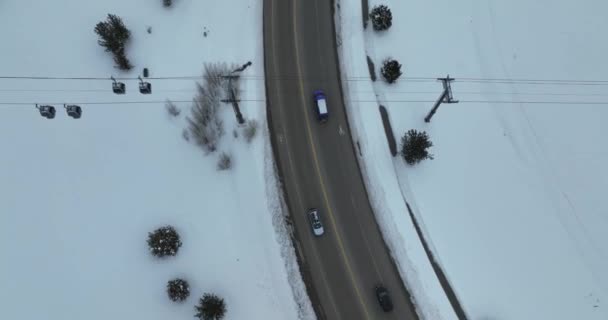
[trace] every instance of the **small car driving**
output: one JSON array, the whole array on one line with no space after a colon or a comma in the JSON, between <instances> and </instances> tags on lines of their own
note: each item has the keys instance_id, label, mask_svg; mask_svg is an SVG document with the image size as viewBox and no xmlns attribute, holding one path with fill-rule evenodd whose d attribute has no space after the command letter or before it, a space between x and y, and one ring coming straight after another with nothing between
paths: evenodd
<instances>
[{"instance_id":1,"label":"small car driving","mask_svg":"<svg viewBox=\"0 0 608 320\"><path fill-rule=\"evenodd\" d=\"M324 229L320 218L318 209L314 208L310 208L307 213L312 229L314 235L318 237L318 236L322 236L324 233Z\"/></svg>"},{"instance_id":2,"label":"small car driving","mask_svg":"<svg viewBox=\"0 0 608 320\"><path fill-rule=\"evenodd\" d=\"M322 90L316 90L313 94L315 102L315 111L319 122L324 123L328 120L328 111L327 106L326 97Z\"/></svg>"},{"instance_id":3,"label":"small car driving","mask_svg":"<svg viewBox=\"0 0 608 320\"><path fill-rule=\"evenodd\" d=\"M377 285L375 289L376 296L379 303L384 312L388 312L392 311L393 307L393 304L387 289L381 285Z\"/></svg>"}]
</instances>

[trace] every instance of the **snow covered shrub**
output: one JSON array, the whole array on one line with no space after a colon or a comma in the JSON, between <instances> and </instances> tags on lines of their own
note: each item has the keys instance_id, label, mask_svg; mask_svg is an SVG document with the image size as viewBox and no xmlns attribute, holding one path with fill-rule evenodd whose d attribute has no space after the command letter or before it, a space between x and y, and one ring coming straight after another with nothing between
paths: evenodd
<instances>
[{"instance_id":1,"label":"snow covered shrub","mask_svg":"<svg viewBox=\"0 0 608 320\"><path fill-rule=\"evenodd\" d=\"M383 65L381 69L381 73L385 79L388 83L393 83L402 75L401 68L402 65L396 60L390 59L386 59L383 63Z\"/></svg>"},{"instance_id":2,"label":"snow covered shrub","mask_svg":"<svg viewBox=\"0 0 608 320\"><path fill-rule=\"evenodd\" d=\"M167 101L165 105L167 111L170 116L177 117L181 112L181 111L172 101L168 100Z\"/></svg>"},{"instance_id":3,"label":"snow covered shrub","mask_svg":"<svg viewBox=\"0 0 608 320\"><path fill-rule=\"evenodd\" d=\"M167 286L167 293L170 299L175 302L181 302L187 299L190 293L190 290L188 282L182 279L177 278L172 280L168 281Z\"/></svg>"},{"instance_id":4,"label":"snow covered shrub","mask_svg":"<svg viewBox=\"0 0 608 320\"><path fill-rule=\"evenodd\" d=\"M201 320L219 320L224 318L226 311L226 305L223 298L221 298L214 294L210 293L205 293L202 298L199 299L199 304L195 306L196 313L195 317Z\"/></svg>"},{"instance_id":5,"label":"snow covered shrub","mask_svg":"<svg viewBox=\"0 0 608 320\"><path fill-rule=\"evenodd\" d=\"M163 0L163 5L166 7L170 7L172 4L172 0Z\"/></svg>"},{"instance_id":6,"label":"snow covered shrub","mask_svg":"<svg viewBox=\"0 0 608 320\"><path fill-rule=\"evenodd\" d=\"M217 169L221 171L225 170L230 169L232 164L231 161L231 156L224 152L220 155L217 166Z\"/></svg>"},{"instance_id":7,"label":"snow covered shrub","mask_svg":"<svg viewBox=\"0 0 608 320\"><path fill-rule=\"evenodd\" d=\"M256 135L257 131L258 124L256 120L249 120L246 124L243 130L245 138L248 143L250 143Z\"/></svg>"},{"instance_id":8,"label":"snow covered shrub","mask_svg":"<svg viewBox=\"0 0 608 320\"><path fill-rule=\"evenodd\" d=\"M171 226L164 226L150 233L147 241L150 251L153 255L158 257L175 256L182 244L180 237L176 230Z\"/></svg>"},{"instance_id":9,"label":"snow covered shrub","mask_svg":"<svg viewBox=\"0 0 608 320\"><path fill-rule=\"evenodd\" d=\"M374 30L379 31L386 30L392 26L392 14L389 8L385 5L379 5L374 7L369 15L370 19L371 19Z\"/></svg>"},{"instance_id":10,"label":"snow covered shrub","mask_svg":"<svg viewBox=\"0 0 608 320\"><path fill-rule=\"evenodd\" d=\"M423 160L428 159L433 159L433 155L428 152L428 147L429 149L433 145L427 133L423 131L421 132L411 129L402 137L401 142L401 154L404 159L408 164L413 165L418 163Z\"/></svg>"}]
</instances>

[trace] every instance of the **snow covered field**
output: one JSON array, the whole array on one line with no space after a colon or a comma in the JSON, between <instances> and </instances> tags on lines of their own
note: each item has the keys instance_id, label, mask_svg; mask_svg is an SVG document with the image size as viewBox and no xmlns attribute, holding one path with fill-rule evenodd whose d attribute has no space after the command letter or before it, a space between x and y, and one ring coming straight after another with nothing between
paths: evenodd
<instances>
[{"instance_id":1,"label":"snow covered field","mask_svg":"<svg viewBox=\"0 0 608 320\"><path fill-rule=\"evenodd\" d=\"M359 1L341 1L339 20L342 64L345 90L354 137L362 146L365 173L379 221L396 257L405 280L412 289L420 312L430 318L439 313L444 320L453 317L422 257L403 204L405 198L410 204L470 319L608 319L608 236L608 218L603 194L608 186L606 128L604 121L608 115L605 103L608 66L604 61L608 50L604 39L608 24L605 15L608 4L602 1L442 1L371 1L369 6L382 3L392 8L393 26L386 32L363 31ZM434 159L410 168L399 157L391 160L376 103L363 101L377 101L388 108L394 132L398 139L410 128L425 130L432 136ZM382 60L390 56L402 62L404 74L393 86L380 81L354 81L368 76L366 53L375 62L377 74ZM429 125L422 120L441 92L441 83L429 79L444 76L448 73L457 79L453 85L454 95L461 103L441 106ZM593 80L589 82L566 82L544 81L558 79ZM487 79L525 79L533 81L491 80Z\"/></svg>"},{"instance_id":2,"label":"snow covered field","mask_svg":"<svg viewBox=\"0 0 608 320\"><path fill-rule=\"evenodd\" d=\"M172 8L163 8L160 1L13 0L0 4L0 36L3 40L0 76L107 77L111 76L136 77L147 66L152 77L193 76L182 80L152 80L152 95L139 95L135 79L126 81L127 95L113 95L109 80L30 80L0 79L0 102L80 103L84 111L81 120L70 119L59 104L55 120L42 118L33 105L0 104L0 255L0 319L193 319L195 302L205 292L214 292L227 300L227 319L312 319L314 315L304 291L282 215L267 130L264 101L261 2L253 0L207 1L175 0ZM182 115L172 119L165 110L164 99L190 101L195 93L195 78L202 75L203 63L224 62L241 64L252 61L241 84L243 101L241 105L245 119L258 119L258 134L249 145L236 124L230 105L221 111L226 130L218 149L232 155L233 167L227 171L216 171L217 153L209 155L182 138L190 103L178 103ZM126 53L136 68L125 74L113 68L112 56L100 47L92 28L110 12L119 15L133 34ZM176 257L160 260L150 256L146 243L147 233L167 223L176 227L184 243ZM191 295L184 303L171 303L164 289L168 280L178 276L190 281ZM228 21L227 12L240 18ZM85 102L114 102L110 104L89 104Z\"/></svg>"}]
</instances>

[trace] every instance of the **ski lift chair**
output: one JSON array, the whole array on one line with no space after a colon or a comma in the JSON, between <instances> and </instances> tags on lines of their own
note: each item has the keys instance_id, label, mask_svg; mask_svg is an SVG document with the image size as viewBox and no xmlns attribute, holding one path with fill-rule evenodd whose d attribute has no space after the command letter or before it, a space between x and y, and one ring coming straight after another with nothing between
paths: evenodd
<instances>
[{"instance_id":1,"label":"ski lift chair","mask_svg":"<svg viewBox=\"0 0 608 320\"><path fill-rule=\"evenodd\" d=\"M138 77L140 81L139 85L139 89L140 93L145 94L150 94L151 92L151 84L148 82L144 82L141 77Z\"/></svg>"},{"instance_id":2,"label":"ski lift chair","mask_svg":"<svg viewBox=\"0 0 608 320\"><path fill-rule=\"evenodd\" d=\"M66 110L67 114L71 117L75 119L79 119L80 118L82 114L82 110L80 106L76 105L64 105L64 107Z\"/></svg>"},{"instance_id":3,"label":"ski lift chair","mask_svg":"<svg viewBox=\"0 0 608 320\"><path fill-rule=\"evenodd\" d=\"M113 77L110 78L113 80L112 89L115 94L125 94L126 88L125 84L121 82L117 82Z\"/></svg>"},{"instance_id":4,"label":"ski lift chair","mask_svg":"<svg viewBox=\"0 0 608 320\"><path fill-rule=\"evenodd\" d=\"M56 111L54 107L50 105L44 105L40 106L36 105L36 107L39 111L41 115L42 116L47 118L48 119L52 119L55 117Z\"/></svg>"}]
</instances>

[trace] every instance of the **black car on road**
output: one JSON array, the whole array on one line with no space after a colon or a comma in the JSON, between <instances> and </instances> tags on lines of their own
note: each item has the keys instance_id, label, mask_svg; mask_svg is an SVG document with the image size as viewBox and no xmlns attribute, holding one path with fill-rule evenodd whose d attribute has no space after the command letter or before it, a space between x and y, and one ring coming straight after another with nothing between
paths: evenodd
<instances>
[{"instance_id":1,"label":"black car on road","mask_svg":"<svg viewBox=\"0 0 608 320\"><path fill-rule=\"evenodd\" d=\"M384 312L388 312L392 311L393 307L392 301L389 294L387 289L380 285L375 287L375 291L377 299Z\"/></svg>"}]
</instances>

